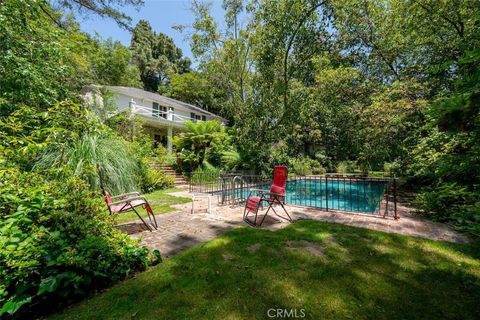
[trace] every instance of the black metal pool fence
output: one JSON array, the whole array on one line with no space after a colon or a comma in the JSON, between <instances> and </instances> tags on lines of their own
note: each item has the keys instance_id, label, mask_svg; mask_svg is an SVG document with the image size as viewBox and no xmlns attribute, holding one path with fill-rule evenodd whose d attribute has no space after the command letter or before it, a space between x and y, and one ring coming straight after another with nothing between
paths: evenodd
<instances>
[{"instance_id":1,"label":"black metal pool fence","mask_svg":"<svg viewBox=\"0 0 480 320\"><path fill-rule=\"evenodd\" d=\"M397 177L364 177L357 175L326 174L313 176L289 176L287 183L287 193L284 203L292 205L310 207L329 211L329 210L381 215L385 216L392 215L397 219ZM252 188L269 189L273 178L269 176L234 173L199 173L189 178L189 191L197 193L209 193L217 195L219 204L241 205L246 200Z\"/></svg>"}]
</instances>

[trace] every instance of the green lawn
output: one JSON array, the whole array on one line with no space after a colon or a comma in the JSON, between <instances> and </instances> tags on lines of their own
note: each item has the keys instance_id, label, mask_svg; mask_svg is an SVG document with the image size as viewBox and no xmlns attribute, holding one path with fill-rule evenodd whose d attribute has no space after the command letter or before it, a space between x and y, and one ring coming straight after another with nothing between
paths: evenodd
<instances>
[{"instance_id":1,"label":"green lawn","mask_svg":"<svg viewBox=\"0 0 480 320\"><path fill-rule=\"evenodd\" d=\"M159 214L170 212L176 210L171 205L182 203L186 203L191 202L191 198L174 196L167 194L173 192L178 191L182 191L179 189L171 188L169 189L159 190L145 195L151 206L154 213ZM132 211L115 215L115 223L122 223L134 220L138 220L137 215ZM147 219L147 214L143 208L139 208L139 212L143 218Z\"/></svg>"},{"instance_id":2,"label":"green lawn","mask_svg":"<svg viewBox=\"0 0 480 320\"><path fill-rule=\"evenodd\" d=\"M141 274L51 317L55 319L266 319L269 308L296 309L299 316L302 308L308 319L480 319L480 243L462 245L431 241L334 224L310 221L299 221L277 232L247 228L235 229L212 241L188 250Z\"/></svg>"}]
</instances>

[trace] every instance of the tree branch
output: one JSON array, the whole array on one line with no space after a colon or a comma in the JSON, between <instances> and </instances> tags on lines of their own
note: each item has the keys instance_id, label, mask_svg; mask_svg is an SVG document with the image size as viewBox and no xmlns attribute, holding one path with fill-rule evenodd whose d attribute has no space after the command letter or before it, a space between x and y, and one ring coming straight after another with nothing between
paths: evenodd
<instances>
[{"instance_id":1,"label":"tree branch","mask_svg":"<svg viewBox=\"0 0 480 320\"><path fill-rule=\"evenodd\" d=\"M50 19L60 28L64 30L66 30L65 26L57 19L53 16L48 11L41 3L38 3L38 5L42 11L46 14L46 16Z\"/></svg>"},{"instance_id":2,"label":"tree branch","mask_svg":"<svg viewBox=\"0 0 480 320\"><path fill-rule=\"evenodd\" d=\"M463 22L461 21L459 21L460 26L458 26L456 22L452 20L448 17L444 15L439 15L439 17L448 22L448 23L454 27L457 32L457 33L462 39L464 36L464 29ZM413 1L417 4L428 13L433 15L434 14L433 9L420 2L420 1L415 0Z\"/></svg>"},{"instance_id":3,"label":"tree branch","mask_svg":"<svg viewBox=\"0 0 480 320\"><path fill-rule=\"evenodd\" d=\"M396 79L400 81L401 80L400 76L398 72L395 68L392 62L388 60L380 48L375 44L373 35L374 25L370 19L369 18L369 13L368 9L367 4L368 3L364 2L365 6L364 8L365 10L367 21L368 26L368 30L370 31L369 39L368 40L361 36L360 37L360 38L366 45L371 47L373 49L378 53L380 57L392 72Z\"/></svg>"},{"instance_id":4,"label":"tree branch","mask_svg":"<svg viewBox=\"0 0 480 320\"><path fill-rule=\"evenodd\" d=\"M306 13L300 20L293 32L292 35L287 43L283 61L283 69L284 87L285 85L283 97L284 113L286 112L288 104L288 85L289 81L288 72L288 58L295 39L298 33L303 25L310 16L320 7L326 4L327 0L325 0L315 5L308 11Z\"/></svg>"}]
</instances>

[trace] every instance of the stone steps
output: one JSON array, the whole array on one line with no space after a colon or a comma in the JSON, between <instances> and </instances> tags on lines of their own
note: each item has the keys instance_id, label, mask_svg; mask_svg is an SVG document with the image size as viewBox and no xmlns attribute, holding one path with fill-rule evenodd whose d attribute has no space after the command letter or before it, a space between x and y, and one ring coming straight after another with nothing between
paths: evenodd
<instances>
[{"instance_id":1,"label":"stone steps","mask_svg":"<svg viewBox=\"0 0 480 320\"><path fill-rule=\"evenodd\" d=\"M183 175L179 174L174 170L172 166L164 165L156 163L154 163L150 165L152 166L152 167L165 173L166 175L174 177L175 179L174 185L177 186L183 185L182 186L188 185L187 181Z\"/></svg>"}]
</instances>

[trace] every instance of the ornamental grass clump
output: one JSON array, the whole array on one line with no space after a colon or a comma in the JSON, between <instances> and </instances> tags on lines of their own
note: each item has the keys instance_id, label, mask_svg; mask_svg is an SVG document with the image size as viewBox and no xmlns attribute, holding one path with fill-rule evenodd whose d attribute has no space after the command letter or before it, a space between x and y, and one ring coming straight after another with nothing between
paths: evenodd
<instances>
[{"instance_id":1,"label":"ornamental grass clump","mask_svg":"<svg viewBox=\"0 0 480 320\"><path fill-rule=\"evenodd\" d=\"M92 133L84 135L77 140L72 142L55 144L48 148L39 158L34 167L36 171L47 170L55 170L55 175L60 178L65 176L66 172L71 172L75 176L81 177L88 182L91 190L100 190L100 180L97 168L101 170L102 174L102 181L109 191L115 194L120 193L124 193L140 189L135 175L141 174L141 169L138 162L129 151L127 144L119 138L111 135ZM65 167L67 170L57 170L55 169Z\"/></svg>"}]
</instances>

